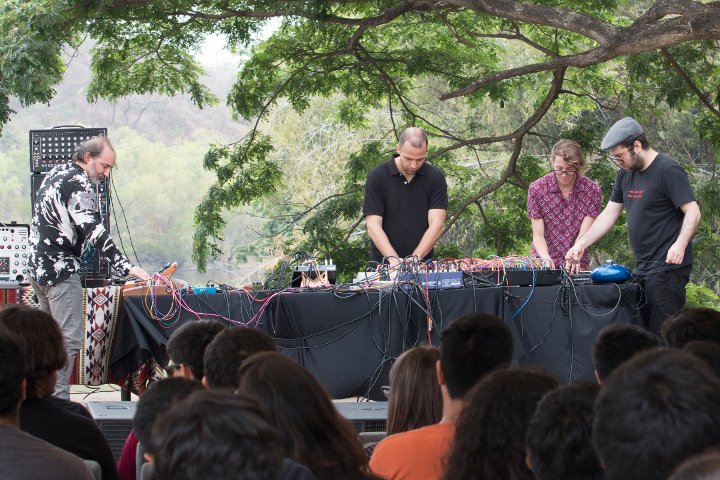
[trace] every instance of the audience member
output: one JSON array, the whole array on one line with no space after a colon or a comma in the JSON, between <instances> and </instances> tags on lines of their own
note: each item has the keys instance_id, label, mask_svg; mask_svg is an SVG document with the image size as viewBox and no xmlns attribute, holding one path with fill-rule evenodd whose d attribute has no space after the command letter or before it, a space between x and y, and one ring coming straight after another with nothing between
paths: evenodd
<instances>
[{"instance_id":1,"label":"audience member","mask_svg":"<svg viewBox=\"0 0 720 480\"><path fill-rule=\"evenodd\" d=\"M271 337L265 333L257 329L241 327L225 328L209 344L205 353L205 376L202 381L205 386L212 389L225 388L235 389L238 385L238 370L244 360L254 353L269 351L276 351L277 349Z\"/></svg>"},{"instance_id":2,"label":"audience member","mask_svg":"<svg viewBox=\"0 0 720 480\"><path fill-rule=\"evenodd\" d=\"M687 343L694 340L710 341L720 344L720 311L711 308L703 307L697 307L684 309L666 319L662 326L662 335L668 346L676 348L681 348Z\"/></svg>"},{"instance_id":3,"label":"audience member","mask_svg":"<svg viewBox=\"0 0 720 480\"><path fill-rule=\"evenodd\" d=\"M389 376L390 386L388 394L388 402L386 436L438 423L442 417L442 396L437 379L436 364L439 359L439 348L427 346L418 346L404 352L400 355L391 368ZM377 442L365 446L366 453L371 457Z\"/></svg>"},{"instance_id":4,"label":"audience member","mask_svg":"<svg viewBox=\"0 0 720 480\"><path fill-rule=\"evenodd\" d=\"M153 454L151 447L151 430L158 416L171 408L173 404L182 400L195 391L204 389L199 381L180 377L164 379L158 382L151 384L138 401L133 419L133 428L141 445L146 453Z\"/></svg>"},{"instance_id":5,"label":"audience member","mask_svg":"<svg viewBox=\"0 0 720 480\"><path fill-rule=\"evenodd\" d=\"M720 379L720 344L708 341L693 340L685 344L682 349L689 352L703 360Z\"/></svg>"},{"instance_id":6,"label":"audience member","mask_svg":"<svg viewBox=\"0 0 720 480\"><path fill-rule=\"evenodd\" d=\"M226 327L220 322L213 320L201 320L187 323L181 326L171 334L167 344L166 349L170 361L167 370L171 376L192 379L201 381L204 374L204 355L207 346L217 334ZM120 480L136 480L137 467L136 462L136 454L138 439L133 429L128 436L125 442L119 459L116 466Z\"/></svg>"},{"instance_id":7,"label":"audience member","mask_svg":"<svg viewBox=\"0 0 720 480\"><path fill-rule=\"evenodd\" d=\"M247 479L260 480L315 480L308 469L288 460L284 460L278 432L267 422L267 415L256 400L250 397L222 392L204 390L192 393L189 397L173 406L169 411L158 418L152 430L152 448L155 453L154 470L157 480L200 480L204 479L223 480Z\"/></svg>"},{"instance_id":8,"label":"audience member","mask_svg":"<svg viewBox=\"0 0 720 480\"><path fill-rule=\"evenodd\" d=\"M276 352L262 352L254 355L247 359L240 368L238 392L256 397L268 410L272 423L281 433L284 455L308 467L319 480L345 480L373 478L368 473L368 460L360 442L350 423L339 414L330 397L320 383L304 368L292 360Z\"/></svg>"},{"instance_id":9,"label":"audience member","mask_svg":"<svg viewBox=\"0 0 720 480\"><path fill-rule=\"evenodd\" d=\"M177 329L168 340L166 348L167 354L171 362L168 369L173 376L180 376L201 381L205 371L204 357L207 346L226 326L216 320L200 320L186 323Z\"/></svg>"},{"instance_id":10,"label":"audience member","mask_svg":"<svg viewBox=\"0 0 720 480\"><path fill-rule=\"evenodd\" d=\"M593 431L593 442L609 479L631 479L656 480L664 479L685 459L706 449L720 444L720 381L700 359L687 352L673 349L661 349L641 353L617 369L605 382L596 401Z\"/></svg>"},{"instance_id":11,"label":"audience member","mask_svg":"<svg viewBox=\"0 0 720 480\"><path fill-rule=\"evenodd\" d=\"M564 385L546 394L539 403L536 410L527 427L527 455L528 465L538 480L603 480L604 471L597 457L592 441L593 406L600 388L598 384L586 382L576 384Z\"/></svg>"},{"instance_id":12,"label":"audience member","mask_svg":"<svg viewBox=\"0 0 720 480\"><path fill-rule=\"evenodd\" d=\"M715 449L690 457L678 466L667 480L720 480L720 451Z\"/></svg>"},{"instance_id":13,"label":"audience member","mask_svg":"<svg viewBox=\"0 0 720 480\"><path fill-rule=\"evenodd\" d=\"M22 480L53 479L58 480L93 480L90 472L78 457L51 445L19 429L19 407L25 395L26 379L26 363L23 340L0 326L0 472L3 479Z\"/></svg>"},{"instance_id":14,"label":"audience member","mask_svg":"<svg viewBox=\"0 0 720 480\"><path fill-rule=\"evenodd\" d=\"M484 480L531 480L535 478L526 463L526 429L540 399L546 394L558 386L558 380L543 371L520 368L514 368L494 372L480 382L468 393L465 406L457 421L456 433L447 460L443 479Z\"/></svg>"},{"instance_id":15,"label":"audience member","mask_svg":"<svg viewBox=\"0 0 720 480\"><path fill-rule=\"evenodd\" d=\"M27 387L27 398L20 406L20 429L84 459L96 461L101 467L103 480L112 480L118 478L112 453L106 440L94 421L71 411L67 406L68 400L59 399L52 395L59 370L64 368L68 357L63 342L63 336L59 325L49 314L42 310L22 305L11 305L0 309L0 324L22 338L25 348Z\"/></svg>"},{"instance_id":16,"label":"audience member","mask_svg":"<svg viewBox=\"0 0 720 480\"><path fill-rule=\"evenodd\" d=\"M387 428L387 436L437 423L442 419L442 396L437 379L436 366L440 356L439 348L428 346L420 346L408 350L401 354L391 368L389 376L390 387L388 399Z\"/></svg>"},{"instance_id":17,"label":"audience member","mask_svg":"<svg viewBox=\"0 0 720 480\"><path fill-rule=\"evenodd\" d=\"M638 353L651 349L659 348L661 340L653 333L639 326L626 324L611 324L600 331L593 347L592 355L596 378L599 383L603 383L604 379L615 369Z\"/></svg>"},{"instance_id":18,"label":"audience member","mask_svg":"<svg viewBox=\"0 0 720 480\"><path fill-rule=\"evenodd\" d=\"M439 423L389 436L378 443L373 453L370 464L373 472L389 480L414 479L439 479L442 473L443 464L455 431L455 421L463 407L463 398L476 382L494 370L508 367L512 359L513 345L511 332L502 320L492 315L481 313L474 313L458 318L444 330L441 337L440 356L436 369L443 400L443 413Z\"/></svg>"}]
</instances>

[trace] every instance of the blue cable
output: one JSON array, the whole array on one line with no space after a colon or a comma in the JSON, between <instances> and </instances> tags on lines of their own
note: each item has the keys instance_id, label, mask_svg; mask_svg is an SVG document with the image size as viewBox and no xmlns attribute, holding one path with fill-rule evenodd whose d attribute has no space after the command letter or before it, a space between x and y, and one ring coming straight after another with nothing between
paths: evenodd
<instances>
[{"instance_id":1,"label":"blue cable","mask_svg":"<svg viewBox=\"0 0 720 480\"><path fill-rule=\"evenodd\" d=\"M523 309L528 303L533 295L534 294L535 284L535 271L536 270L532 269L532 288L530 293L518 310L513 313L512 317L513 321L514 319Z\"/></svg>"}]
</instances>

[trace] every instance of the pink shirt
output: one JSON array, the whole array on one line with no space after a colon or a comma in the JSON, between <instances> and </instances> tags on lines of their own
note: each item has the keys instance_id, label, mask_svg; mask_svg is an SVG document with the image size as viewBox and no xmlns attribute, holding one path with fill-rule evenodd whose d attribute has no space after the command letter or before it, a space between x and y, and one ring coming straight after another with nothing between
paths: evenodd
<instances>
[{"instance_id":1,"label":"pink shirt","mask_svg":"<svg viewBox=\"0 0 720 480\"><path fill-rule=\"evenodd\" d=\"M554 173L551 172L531 184L528 191L528 217L532 219L544 219L544 237L548 246L549 254L557 268L565 264L565 256L567 252L573 245L579 233L581 225L585 217L596 217L600 214L602 194L598 184L586 176L579 175L566 201L557 184ZM581 269L589 269L589 257L587 251L581 259ZM532 253L537 254L533 244Z\"/></svg>"}]
</instances>

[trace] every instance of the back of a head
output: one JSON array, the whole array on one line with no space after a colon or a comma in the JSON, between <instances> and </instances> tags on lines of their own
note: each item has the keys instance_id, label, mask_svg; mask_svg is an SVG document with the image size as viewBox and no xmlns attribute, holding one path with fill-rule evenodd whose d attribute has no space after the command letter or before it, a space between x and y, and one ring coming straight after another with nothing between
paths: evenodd
<instances>
[{"instance_id":1,"label":"back of a head","mask_svg":"<svg viewBox=\"0 0 720 480\"><path fill-rule=\"evenodd\" d=\"M711 341L716 343L720 343L720 311L711 308L703 307L685 308L684 309L665 320L662 326L662 335L669 347L681 348L687 343L694 340Z\"/></svg>"},{"instance_id":2,"label":"back of a head","mask_svg":"<svg viewBox=\"0 0 720 480\"><path fill-rule=\"evenodd\" d=\"M414 429L439 422L442 416L442 398L437 378L436 365L439 358L439 348L426 346L419 346L406 351L396 360L390 371L390 391L388 400L387 435Z\"/></svg>"},{"instance_id":3,"label":"back of a head","mask_svg":"<svg viewBox=\"0 0 720 480\"><path fill-rule=\"evenodd\" d=\"M641 353L617 369L605 382L596 401L593 431L593 440L599 457L605 467L608 478L620 478L665 479L676 466L688 457L720 443L720 382L703 362L688 352L672 349L660 349Z\"/></svg>"},{"instance_id":4,"label":"back of a head","mask_svg":"<svg viewBox=\"0 0 720 480\"><path fill-rule=\"evenodd\" d=\"M155 383L151 384L138 401L133 419L133 426L135 433L146 452L152 453L151 430L158 416L168 410L175 403L185 398L194 392L203 389L201 383L195 380L183 378L167 378Z\"/></svg>"},{"instance_id":5,"label":"back of a head","mask_svg":"<svg viewBox=\"0 0 720 480\"><path fill-rule=\"evenodd\" d=\"M21 338L25 350L26 366L26 372L28 383L27 392L28 398L34 398L41 395L40 390L46 390L50 394L53 385L44 385L55 380L53 374L67 364L67 353L63 341L63 336L59 326L51 315L39 309L22 305L8 305L0 310L0 324Z\"/></svg>"},{"instance_id":6,"label":"back of a head","mask_svg":"<svg viewBox=\"0 0 720 480\"><path fill-rule=\"evenodd\" d=\"M720 450L714 449L691 457L686 460L675 469L667 480L720 480Z\"/></svg>"},{"instance_id":7,"label":"back of a head","mask_svg":"<svg viewBox=\"0 0 720 480\"><path fill-rule=\"evenodd\" d=\"M714 342L693 340L684 345L683 350L689 352L703 360L720 379L720 344Z\"/></svg>"},{"instance_id":8,"label":"back of a head","mask_svg":"<svg viewBox=\"0 0 720 480\"><path fill-rule=\"evenodd\" d=\"M452 322L441 334L440 359L442 371L450 397L454 399L460 399L482 378L492 371L509 366L512 360L513 346L512 335L507 325L500 319L493 315L482 313L473 313L461 317Z\"/></svg>"},{"instance_id":9,"label":"back of a head","mask_svg":"<svg viewBox=\"0 0 720 480\"><path fill-rule=\"evenodd\" d=\"M12 423L17 421L19 406L23 398L23 380L25 380L25 358L23 340L13 333L0 326L0 418L9 419Z\"/></svg>"},{"instance_id":10,"label":"back of a head","mask_svg":"<svg viewBox=\"0 0 720 480\"><path fill-rule=\"evenodd\" d=\"M177 365L186 364L189 368L194 379L201 380L205 371L204 357L206 348L216 335L226 328L224 324L213 320L201 320L187 323L183 325L174 332L168 340L166 349L170 360Z\"/></svg>"},{"instance_id":11,"label":"back of a head","mask_svg":"<svg viewBox=\"0 0 720 480\"><path fill-rule=\"evenodd\" d=\"M637 354L644 351L660 347L660 338L647 330L635 325L623 324L612 324L600 331L594 344L592 354L594 367L600 380L604 380L612 371Z\"/></svg>"},{"instance_id":12,"label":"back of a head","mask_svg":"<svg viewBox=\"0 0 720 480\"><path fill-rule=\"evenodd\" d=\"M270 336L260 330L242 327L225 328L222 332L218 333L206 348L204 361L205 365L205 373L209 388L236 388L238 384L238 367L250 356L259 352L276 351L277 347Z\"/></svg>"},{"instance_id":13,"label":"back of a head","mask_svg":"<svg viewBox=\"0 0 720 480\"><path fill-rule=\"evenodd\" d=\"M527 427L527 450L532 463L532 470L538 480L600 480L604 478L604 473L592 443L593 405L600 388L598 384L587 382L577 384L563 385L545 395L539 403L535 412Z\"/></svg>"},{"instance_id":14,"label":"back of a head","mask_svg":"<svg viewBox=\"0 0 720 480\"><path fill-rule=\"evenodd\" d=\"M558 386L558 380L544 371L528 368L511 368L493 372L474 387L465 398L465 405L457 421L455 436L443 478L447 480L464 479L535 479L525 462L526 440L526 429L540 399L546 394Z\"/></svg>"},{"instance_id":15,"label":"back of a head","mask_svg":"<svg viewBox=\"0 0 720 480\"><path fill-rule=\"evenodd\" d=\"M264 410L256 400L250 397L223 392L200 390L174 405L169 411L159 417L152 430L153 446L155 453L155 474L158 480L195 480L200 479L227 480L244 478L260 480L278 480L283 457L277 432L268 422Z\"/></svg>"},{"instance_id":16,"label":"back of a head","mask_svg":"<svg viewBox=\"0 0 720 480\"><path fill-rule=\"evenodd\" d=\"M280 431L285 455L307 466L319 478L351 478L367 468L368 459L350 423L339 414L327 392L311 373L292 360L276 352L266 352L253 355L245 361L240 369L238 392L254 396L267 408L274 426Z\"/></svg>"}]
</instances>

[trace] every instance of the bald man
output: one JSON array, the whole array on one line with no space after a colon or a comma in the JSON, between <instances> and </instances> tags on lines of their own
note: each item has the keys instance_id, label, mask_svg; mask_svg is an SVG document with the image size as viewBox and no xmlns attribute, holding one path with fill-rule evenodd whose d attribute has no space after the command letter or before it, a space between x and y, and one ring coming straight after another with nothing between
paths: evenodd
<instances>
[{"instance_id":1,"label":"bald man","mask_svg":"<svg viewBox=\"0 0 720 480\"><path fill-rule=\"evenodd\" d=\"M424 131L416 126L404 130L392 158L371 170L366 181L363 211L371 241L370 262L376 264L384 262L395 268L405 257L432 258L434 246L441 236L448 206L447 185L443 172L426 162L428 140Z\"/></svg>"}]
</instances>

